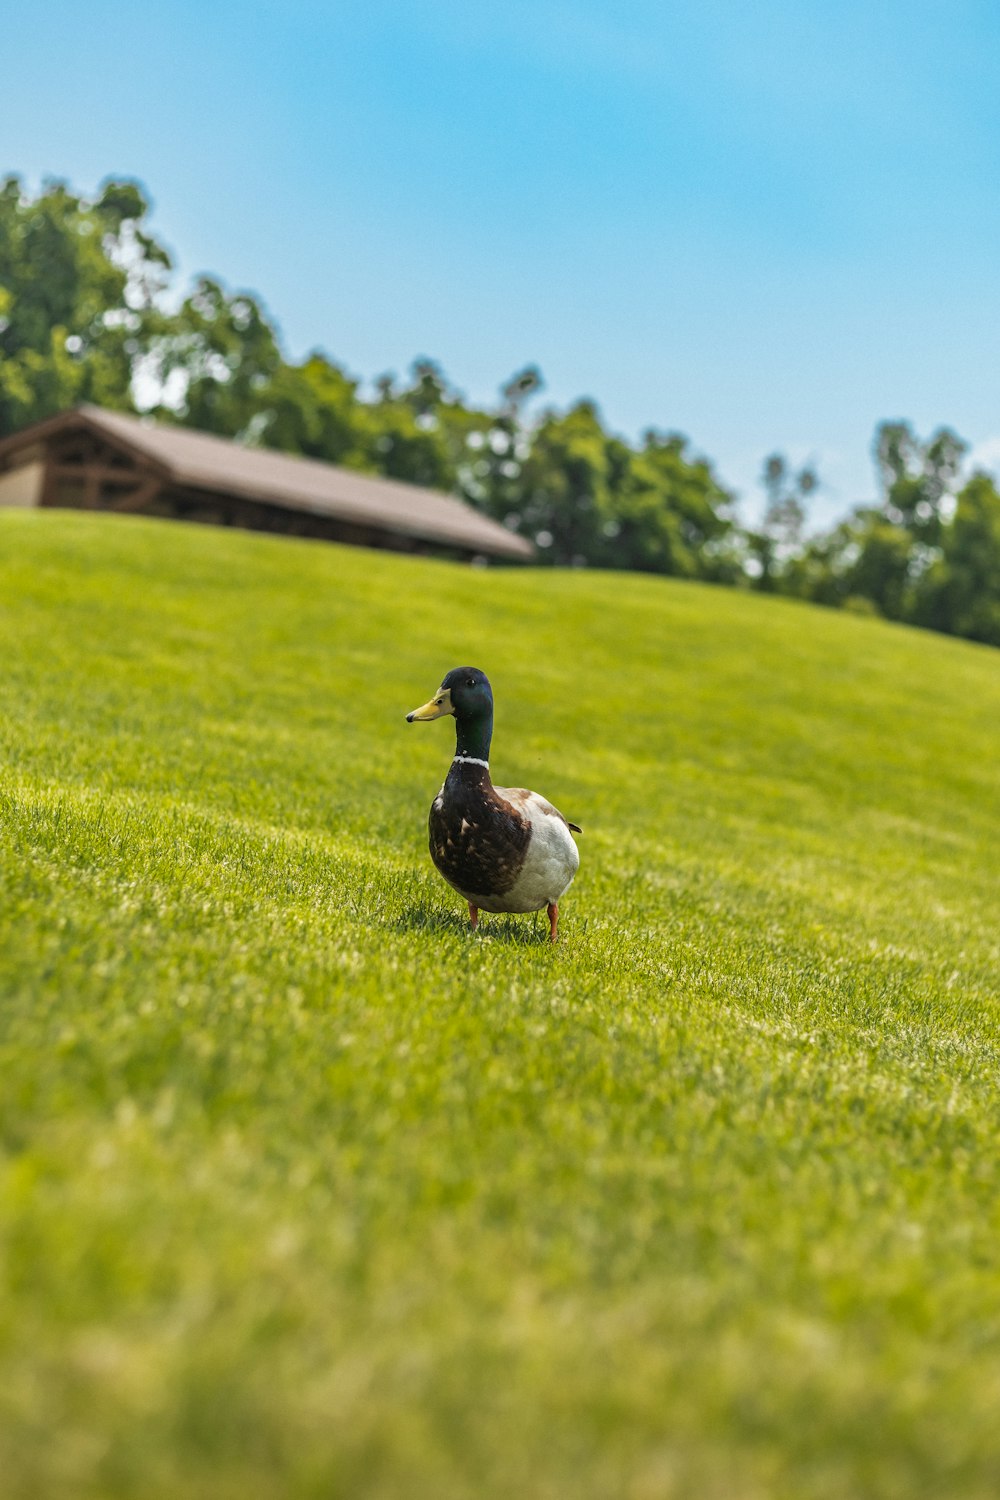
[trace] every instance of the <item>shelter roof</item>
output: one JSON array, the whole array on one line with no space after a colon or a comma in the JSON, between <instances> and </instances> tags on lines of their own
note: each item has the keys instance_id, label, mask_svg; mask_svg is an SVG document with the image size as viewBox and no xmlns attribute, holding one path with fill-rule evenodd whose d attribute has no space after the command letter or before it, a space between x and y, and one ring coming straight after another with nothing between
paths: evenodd
<instances>
[{"instance_id":1,"label":"shelter roof","mask_svg":"<svg viewBox=\"0 0 1000 1500\"><path fill-rule=\"evenodd\" d=\"M531 543L477 512L459 498L409 483L367 475L319 461L241 445L229 439L85 405L23 430L0 442L0 458L12 453L20 444L37 442L81 424L156 467L162 477L181 485L378 528L445 546L528 562L535 555Z\"/></svg>"}]
</instances>

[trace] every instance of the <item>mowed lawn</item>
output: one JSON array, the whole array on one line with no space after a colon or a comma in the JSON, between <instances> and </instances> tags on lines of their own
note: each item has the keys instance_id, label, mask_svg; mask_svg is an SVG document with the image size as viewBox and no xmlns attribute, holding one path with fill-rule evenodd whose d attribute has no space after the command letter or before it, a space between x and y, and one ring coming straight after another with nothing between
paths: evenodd
<instances>
[{"instance_id":1,"label":"mowed lawn","mask_svg":"<svg viewBox=\"0 0 1000 1500\"><path fill-rule=\"evenodd\" d=\"M880 622L732 592L633 576L473 569L238 533L65 513L0 514L0 1465L4 1500L412 1500L518 1496L533 1500L855 1500L859 1497L995 1497L1000 1490L1000 768L1000 653ZM561 909L561 943L544 942L545 919L486 917L477 936L426 855L425 814L453 751L452 723L405 724L452 665L487 670L498 702L492 765L498 782L538 788L583 827L581 873Z\"/></svg>"}]
</instances>

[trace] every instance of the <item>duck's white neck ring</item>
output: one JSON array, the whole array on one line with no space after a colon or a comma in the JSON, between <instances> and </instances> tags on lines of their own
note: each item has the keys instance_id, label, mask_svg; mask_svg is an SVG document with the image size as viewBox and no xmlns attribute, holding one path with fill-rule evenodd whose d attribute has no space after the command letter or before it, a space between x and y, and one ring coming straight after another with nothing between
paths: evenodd
<instances>
[{"instance_id":1,"label":"duck's white neck ring","mask_svg":"<svg viewBox=\"0 0 1000 1500\"><path fill-rule=\"evenodd\" d=\"M488 770L489 766L488 760L465 755L461 754L457 754L453 759L452 764L467 765L475 765L483 767Z\"/></svg>"}]
</instances>

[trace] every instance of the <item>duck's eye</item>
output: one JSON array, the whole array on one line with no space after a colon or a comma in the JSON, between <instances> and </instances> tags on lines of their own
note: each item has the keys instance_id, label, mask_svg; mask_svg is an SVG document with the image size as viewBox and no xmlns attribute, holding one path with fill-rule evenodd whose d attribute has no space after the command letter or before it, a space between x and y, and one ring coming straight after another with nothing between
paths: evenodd
<instances>
[{"instance_id":1,"label":"duck's eye","mask_svg":"<svg viewBox=\"0 0 1000 1500\"><path fill-rule=\"evenodd\" d=\"M476 680L473 678L469 678L467 681L467 686L472 687L476 687Z\"/></svg>"},{"instance_id":2,"label":"duck's eye","mask_svg":"<svg viewBox=\"0 0 1000 1500\"><path fill-rule=\"evenodd\" d=\"M434 700L435 706L439 706L443 703L443 698L439 697Z\"/></svg>"}]
</instances>

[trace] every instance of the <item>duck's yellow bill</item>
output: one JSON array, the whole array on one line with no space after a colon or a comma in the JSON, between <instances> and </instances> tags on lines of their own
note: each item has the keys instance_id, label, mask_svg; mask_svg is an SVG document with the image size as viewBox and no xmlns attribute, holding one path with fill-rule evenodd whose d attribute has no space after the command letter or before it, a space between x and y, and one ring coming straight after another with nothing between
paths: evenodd
<instances>
[{"instance_id":1,"label":"duck's yellow bill","mask_svg":"<svg viewBox=\"0 0 1000 1500\"><path fill-rule=\"evenodd\" d=\"M431 721L454 712L451 702L451 694L449 689L440 688L434 697L422 706L410 712L406 716L407 722L422 722Z\"/></svg>"}]
</instances>

